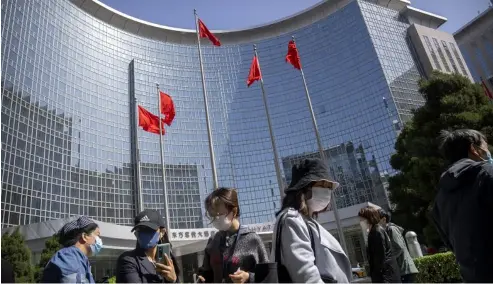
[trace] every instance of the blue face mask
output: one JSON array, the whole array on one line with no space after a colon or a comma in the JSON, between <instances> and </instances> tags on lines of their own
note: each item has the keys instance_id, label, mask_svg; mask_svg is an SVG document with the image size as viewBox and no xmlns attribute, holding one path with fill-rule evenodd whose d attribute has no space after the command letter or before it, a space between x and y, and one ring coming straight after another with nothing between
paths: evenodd
<instances>
[{"instance_id":1,"label":"blue face mask","mask_svg":"<svg viewBox=\"0 0 493 284\"><path fill-rule=\"evenodd\" d=\"M136 233L137 240L140 248L146 249L150 249L151 248L156 247L159 242L159 238L160 236L159 232L155 231L156 232L150 231L141 231Z\"/></svg>"},{"instance_id":2,"label":"blue face mask","mask_svg":"<svg viewBox=\"0 0 493 284\"><path fill-rule=\"evenodd\" d=\"M90 245L91 251L92 251L92 255L95 256L101 251L103 247L103 243L100 237L98 236L96 236L95 239L95 243Z\"/></svg>"}]
</instances>

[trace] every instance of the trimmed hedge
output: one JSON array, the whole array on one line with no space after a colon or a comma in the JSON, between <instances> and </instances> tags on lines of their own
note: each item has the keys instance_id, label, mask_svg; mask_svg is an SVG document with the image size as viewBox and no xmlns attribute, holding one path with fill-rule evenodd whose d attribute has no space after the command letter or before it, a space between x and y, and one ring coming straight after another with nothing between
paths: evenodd
<instances>
[{"instance_id":1,"label":"trimmed hedge","mask_svg":"<svg viewBox=\"0 0 493 284\"><path fill-rule=\"evenodd\" d=\"M416 281L418 283L458 283L463 282L460 273L459 266L456 261L455 255L450 252L445 253L440 253L421 257L414 260L416 266L419 271Z\"/></svg>"}]
</instances>

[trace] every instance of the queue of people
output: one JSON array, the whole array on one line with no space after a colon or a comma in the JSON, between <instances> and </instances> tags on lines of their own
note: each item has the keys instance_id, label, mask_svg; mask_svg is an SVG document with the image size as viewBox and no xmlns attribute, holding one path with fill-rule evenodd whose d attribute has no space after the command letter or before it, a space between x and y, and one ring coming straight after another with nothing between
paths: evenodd
<instances>
[{"instance_id":1,"label":"queue of people","mask_svg":"<svg viewBox=\"0 0 493 284\"><path fill-rule=\"evenodd\" d=\"M255 275L258 264L273 263L279 268L275 276L275 281L283 283L346 283L351 281L352 273L350 261L337 240L322 226L316 220L318 213L325 211L329 206L333 190L340 186L337 182L330 180L325 163L317 159L307 159L292 168L292 183L285 191L281 210L277 213L272 239L273 246L270 257L259 235L240 223L240 209L237 190L230 188L217 188L204 200L207 216L218 231L208 242L205 248L203 264L197 272L196 281L204 283L244 283L269 282L269 278L261 279ZM133 231L137 239L135 249L121 254L116 263L116 283L178 283L179 268L171 249L161 260L157 261L157 247L161 244L170 244L163 217L156 210L144 210L135 217ZM390 222L388 213L369 207L361 210L359 214L362 228L368 231L368 256L370 264L370 275L373 282L411 282L417 271L405 245L400 228ZM94 283L88 257L97 255L102 248L99 226L89 218L83 216L63 226L59 233L60 242L64 247L53 256L44 270L42 283ZM389 235L396 240L391 241Z\"/></svg>"}]
</instances>

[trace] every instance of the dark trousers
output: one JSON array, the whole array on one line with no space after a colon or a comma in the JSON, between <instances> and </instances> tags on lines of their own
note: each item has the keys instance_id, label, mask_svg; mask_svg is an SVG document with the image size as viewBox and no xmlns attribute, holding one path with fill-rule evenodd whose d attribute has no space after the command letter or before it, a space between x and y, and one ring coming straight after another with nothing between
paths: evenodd
<instances>
[{"instance_id":1,"label":"dark trousers","mask_svg":"<svg viewBox=\"0 0 493 284\"><path fill-rule=\"evenodd\" d=\"M409 274L401 276L401 279L402 283L414 283L416 278L416 274Z\"/></svg>"}]
</instances>

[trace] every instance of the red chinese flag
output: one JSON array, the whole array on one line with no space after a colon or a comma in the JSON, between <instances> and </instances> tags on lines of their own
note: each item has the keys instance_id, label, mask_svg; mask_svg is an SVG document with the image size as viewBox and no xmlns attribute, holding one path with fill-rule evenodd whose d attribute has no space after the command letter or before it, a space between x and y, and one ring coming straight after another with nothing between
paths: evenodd
<instances>
[{"instance_id":1,"label":"red chinese flag","mask_svg":"<svg viewBox=\"0 0 493 284\"><path fill-rule=\"evenodd\" d=\"M221 46L221 44L218 38L212 34L202 21L199 19L198 18L199 30L199 34L201 38L207 38L211 41L213 45L217 46Z\"/></svg>"},{"instance_id":2,"label":"red chinese flag","mask_svg":"<svg viewBox=\"0 0 493 284\"><path fill-rule=\"evenodd\" d=\"M295 43L292 39L288 44L288 51L285 58L285 61L288 62L293 65L293 67L299 70L301 69L301 64L299 54Z\"/></svg>"},{"instance_id":3,"label":"red chinese flag","mask_svg":"<svg viewBox=\"0 0 493 284\"><path fill-rule=\"evenodd\" d=\"M488 98L493 99L493 95L489 89L488 88L486 84L481 77L481 83L484 90L485 94Z\"/></svg>"},{"instance_id":4,"label":"red chinese flag","mask_svg":"<svg viewBox=\"0 0 493 284\"><path fill-rule=\"evenodd\" d=\"M151 133L160 134L159 125L159 117L151 113L141 106L139 104L138 109L138 113L139 125L143 130ZM162 119L163 123L162 124L162 131L163 135L165 134L164 121L164 119Z\"/></svg>"},{"instance_id":5,"label":"red chinese flag","mask_svg":"<svg viewBox=\"0 0 493 284\"><path fill-rule=\"evenodd\" d=\"M251 66L248 77L247 81L247 85L248 87L256 81L261 79L261 72L259 66L258 60L256 56L255 55L252 61Z\"/></svg>"},{"instance_id":6,"label":"red chinese flag","mask_svg":"<svg viewBox=\"0 0 493 284\"><path fill-rule=\"evenodd\" d=\"M176 113L175 111L175 107L172 98L167 94L161 91L160 92L160 97L161 103L160 110L163 115L165 115L164 122L164 123L170 126L174 119Z\"/></svg>"}]
</instances>

